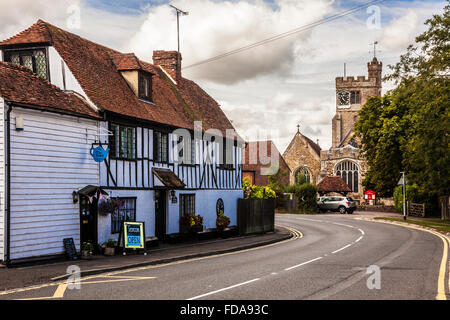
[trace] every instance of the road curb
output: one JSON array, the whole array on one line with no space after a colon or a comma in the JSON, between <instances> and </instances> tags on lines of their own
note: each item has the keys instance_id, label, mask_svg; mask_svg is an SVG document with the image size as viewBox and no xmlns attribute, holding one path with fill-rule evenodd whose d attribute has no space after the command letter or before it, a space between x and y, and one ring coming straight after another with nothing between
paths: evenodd
<instances>
[{"instance_id":1,"label":"road curb","mask_svg":"<svg viewBox=\"0 0 450 320\"><path fill-rule=\"evenodd\" d=\"M240 251L259 247L264 246L291 239L294 235L291 231L289 234L278 239L274 239L270 240L232 248L207 252L202 253L176 257L156 260L153 261L143 262L113 267L94 269L83 271L76 275L83 277L90 276L109 272L120 271L128 269L136 268L154 265L158 265L170 263L178 261L217 255ZM67 274L59 276L49 279L52 281L59 281L67 279L74 274Z\"/></svg>"}]
</instances>

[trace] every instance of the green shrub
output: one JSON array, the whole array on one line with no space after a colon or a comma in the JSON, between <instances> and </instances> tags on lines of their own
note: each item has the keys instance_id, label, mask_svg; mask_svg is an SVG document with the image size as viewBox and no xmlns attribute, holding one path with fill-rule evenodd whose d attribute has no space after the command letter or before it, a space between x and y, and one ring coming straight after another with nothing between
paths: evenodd
<instances>
[{"instance_id":1,"label":"green shrub","mask_svg":"<svg viewBox=\"0 0 450 320\"><path fill-rule=\"evenodd\" d=\"M317 195L317 187L310 183L304 183L300 185L296 184L290 185L286 188L286 192L295 194L297 198L299 203L298 207L300 211L305 212L313 213L317 212L317 201L316 203Z\"/></svg>"},{"instance_id":2,"label":"green shrub","mask_svg":"<svg viewBox=\"0 0 450 320\"><path fill-rule=\"evenodd\" d=\"M420 202L419 191L419 189L417 185L406 185L406 201L416 202ZM395 187L394 192L394 204L395 208L399 211L403 211L403 196L402 185Z\"/></svg>"},{"instance_id":3,"label":"green shrub","mask_svg":"<svg viewBox=\"0 0 450 320\"><path fill-rule=\"evenodd\" d=\"M244 198L247 199L251 198L264 199L274 199L277 197L275 191L270 188L271 187L265 186L260 186L252 185L249 180L250 179L246 178L243 180L243 184Z\"/></svg>"}]
</instances>

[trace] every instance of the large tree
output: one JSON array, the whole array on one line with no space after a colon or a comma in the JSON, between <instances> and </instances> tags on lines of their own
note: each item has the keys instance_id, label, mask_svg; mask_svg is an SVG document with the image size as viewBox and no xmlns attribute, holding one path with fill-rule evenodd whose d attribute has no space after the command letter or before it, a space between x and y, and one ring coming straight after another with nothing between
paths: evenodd
<instances>
[{"instance_id":1,"label":"large tree","mask_svg":"<svg viewBox=\"0 0 450 320\"><path fill-rule=\"evenodd\" d=\"M450 56L450 7L448 0L443 15L435 15L425 22L429 29L416 38L416 43L408 48L407 53L401 56L399 61L395 66L391 66L392 73L384 79L395 81L397 87L381 98L371 98L361 110L359 120L355 127L355 131L362 141L361 151L367 159L369 168L364 184L375 189L383 196L391 196L401 171L406 171L409 181L418 185L421 194L429 204L434 205L437 196L450 194L450 142L449 138L450 118L450 88L449 84Z\"/></svg>"}]
</instances>

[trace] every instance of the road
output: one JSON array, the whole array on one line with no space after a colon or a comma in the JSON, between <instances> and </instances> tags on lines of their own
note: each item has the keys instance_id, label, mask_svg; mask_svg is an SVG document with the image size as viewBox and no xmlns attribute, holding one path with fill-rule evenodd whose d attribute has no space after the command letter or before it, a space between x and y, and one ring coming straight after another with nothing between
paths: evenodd
<instances>
[{"instance_id":1,"label":"road","mask_svg":"<svg viewBox=\"0 0 450 320\"><path fill-rule=\"evenodd\" d=\"M439 288L443 283L448 297L448 269L442 270L442 266L448 266L448 260L443 262L444 241L439 237L427 232L398 226L355 219L349 215L330 214L309 216L301 215L276 215L276 225L286 226L302 232L291 240L260 248L211 257L207 257L157 266L151 266L83 278L80 290L72 289L65 284L49 284L36 289L0 295L0 299L120 299L196 300L211 299L217 300L330 299L436 299ZM380 269L380 273L367 273L369 265ZM372 289L368 288L367 282L372 285Z\"/></svg>"}]
</instances>

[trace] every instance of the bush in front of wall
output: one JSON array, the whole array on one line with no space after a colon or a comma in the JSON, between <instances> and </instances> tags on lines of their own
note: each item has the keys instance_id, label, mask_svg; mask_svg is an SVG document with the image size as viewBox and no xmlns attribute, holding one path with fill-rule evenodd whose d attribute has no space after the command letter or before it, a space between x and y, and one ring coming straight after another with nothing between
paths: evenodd
<instances>
[{"instance_id":1,"label":"bush in front of wall","mask_svg":"<svg viewBox=\"0 0 450 320\"><path fill-rule=\"evenodd\" d=\"M243 183L244 199L276 199L276 194L274 190L267 186L259 186L253 185L251 184L249 179L248 178L244 178Z\"/></svg>"}]
</instances>

